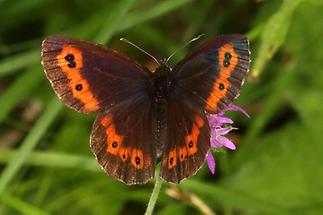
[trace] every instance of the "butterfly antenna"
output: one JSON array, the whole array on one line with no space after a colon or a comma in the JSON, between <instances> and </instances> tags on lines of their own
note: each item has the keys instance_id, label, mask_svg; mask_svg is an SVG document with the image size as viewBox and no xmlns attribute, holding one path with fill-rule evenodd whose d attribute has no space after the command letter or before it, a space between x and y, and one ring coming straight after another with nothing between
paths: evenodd
<instances>
[{"instance_id":1,"label":"butterfly antenna","mask_svg":"<svg viewBox=\"0 0 323 215\"><path fill-rule=\"evenodd\" d=\"M201 34L197 36L192 39L185 44L181 47L175 51L166 59L166 63L179 51L186 47L187 46L191 43L199 39L201 39L199 38L203 36L206 34Z\"/></svg>"},{"instance_id":2,"label":"butterfly antenna","mask_svg":"<svg viewBox=\"0 0 323 215\"><path fill-rule=\"evenodd\" d=\"M131 45L139 50L149 56L159 65L160 65L160 62L152 55L140 47L135 44L124 38L120 38L120 41L122 41L127 43Z\"/></svg>"}]
</instances>

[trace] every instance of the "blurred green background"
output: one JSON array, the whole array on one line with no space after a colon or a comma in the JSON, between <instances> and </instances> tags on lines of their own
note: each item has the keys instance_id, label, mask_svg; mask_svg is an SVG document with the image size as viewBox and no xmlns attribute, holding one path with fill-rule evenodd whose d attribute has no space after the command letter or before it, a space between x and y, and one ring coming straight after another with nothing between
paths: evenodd
<instances>
[{"instance_id":1,"label":"blurred green background","mask_svg":"<svg viewBox=\"0 0 323 215\"><path fill-rule=\"evenodd\" d=\"M217 169L214 176L204 167L193 177L175 187L164 183L154 212L161 215L177 214L323 214L323 42L323 0L317 0L232 0L228 1L156 0L83 1L79 0L34 0L18 1L0 0L0 214L143 214L153 187L153 181L144 186L129 187L106 176L100 169L89 149L89 137L94 115L82 115L62 106L45 77L40 62L40 43L47 35L62 34L105 44L130 56L148 67L152 67L151 59L128 45L119 41L119 37L124 37L136 43L158 58L166 57L183 44L201 32L207 34L198 43L205 41L219 34L239 33L247 35L251 41L252 63L250 74L237 103L250 113L251 120L237 114L231 114L238 129L229 136L238 145L235 152L216 152ZM172 58L172 66L198 44L195 43Z\"/></svg>"}]
</instances>

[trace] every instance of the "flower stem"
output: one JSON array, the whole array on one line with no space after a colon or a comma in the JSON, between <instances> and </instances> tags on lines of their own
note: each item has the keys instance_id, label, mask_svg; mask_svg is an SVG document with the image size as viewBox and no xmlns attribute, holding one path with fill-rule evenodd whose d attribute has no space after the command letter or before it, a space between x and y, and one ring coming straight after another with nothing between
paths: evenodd
<instances>
[{"instance_id":1,"label":"flower stem","mask_svg":"<svg viewBox=\"0 0 323 215\"><path fill-rule=\"evenodd\" d=\"M153 191L152 192L145 214L146 215L151 215L153 211L159 194L162 184L162 180L160 179L158 171L156 171L155 178L156 179Z\"/></svg>"}]
</instances>

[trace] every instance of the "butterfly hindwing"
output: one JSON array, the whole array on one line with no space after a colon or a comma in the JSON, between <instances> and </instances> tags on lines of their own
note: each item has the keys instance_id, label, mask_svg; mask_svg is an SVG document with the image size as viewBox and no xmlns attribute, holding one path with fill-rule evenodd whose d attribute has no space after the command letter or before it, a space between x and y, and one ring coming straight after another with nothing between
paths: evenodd
<instances>
[{"instance_id":1,"label":"butterfly hindwing","mask_svg":"<svg viewBox=\"0 0 323 215\"><path fill-rule=\"evenodd\" d=\"M239 95L240 89L249 70L250 57L249 54L249 42L243 35L226 35L224 36L219 36L203 45L195 51L188 55L188 56L173 68L173 80L177 84L175 87L177 91L182 91L181 97L189 99L194 103L204 108L207 112L216 113L232 103L235 98Z\"/></svg>"},{"instance_id":2,"label":"butterfly hindwing","mask_svg":"<svg viewBox=\"0 0 323 215\"><path fill-rule=\"evenodd\" d=\"M152 128L151 124L152 120L151 106L149 101L144 98L141 98L136 101L129 102L121 109L112 109L106 113L100 113L97 117L94 123L91 136L91 148L101 166L105 171L109 175L129 185L136 184L143 184L153 177L156 163L156 155L155 148L153 144Z\"/></svg>"},{"instance_id":3,"label":"butterfly hindwing","mask_svg":"<svg viewBox=\"0 0 323 215\"><path fill-rule=\"evenodd\" d=\"M146 69L133 61L111 49L104 46L63 36L52 36L45 39L42 44L42 63L44 67L46 76L50 81L56 93L63 102L68 106L78 111L85 113L106 110L111 107L132 97L140 94L145 93L145 89L148 82L149 74Z\"/></svg>"},{"instance_id":4,"label":"butterfly hindwing","mask_svg":"<svg viewBox=\"0 0 323 215\"><path fill-rule=\"evenodd\" d=\"M161 176L165 181L173 183L178 183L184 179L194 175L203 164L205 160L206 155L210 148L210 129L203 109L198 109L190 104L177 100L175 96L172 97L168 105L167 128L167 140L163 149L161 169Z\"/></svg>"}]
</instances>

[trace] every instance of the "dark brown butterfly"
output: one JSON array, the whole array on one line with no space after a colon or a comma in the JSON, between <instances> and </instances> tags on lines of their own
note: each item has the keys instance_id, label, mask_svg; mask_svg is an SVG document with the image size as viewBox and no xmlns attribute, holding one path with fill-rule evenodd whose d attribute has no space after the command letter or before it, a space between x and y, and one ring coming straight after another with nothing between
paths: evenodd
<instances>
[{"instance_id":1,"label":"dark brown butterfly","mask_svg":"<svg viewBox=\"0 0 323 215\"><path fill-rule=\"evenodd\" d=\"M161 160L161 170L160 176L167 182L178 183L184 179L194 175L203 164L207 153L210 149L210 129L205 113L216 113L232 103L238 94L249 69L249 44L247 39L240 35L219 36L203 45L179 62L174 68L170 68L165 61L160 61L157 69L153 72L116 51L100 45L63 36L51 36L44 40L42 46L42 61L46 75L59 98L68 106L81 113L97 112L98 114L93 126L91 137L91 148L99 163L108 175L127 184L143 184L153 177L157 159Z\"/></svg>"}]
</instances>

